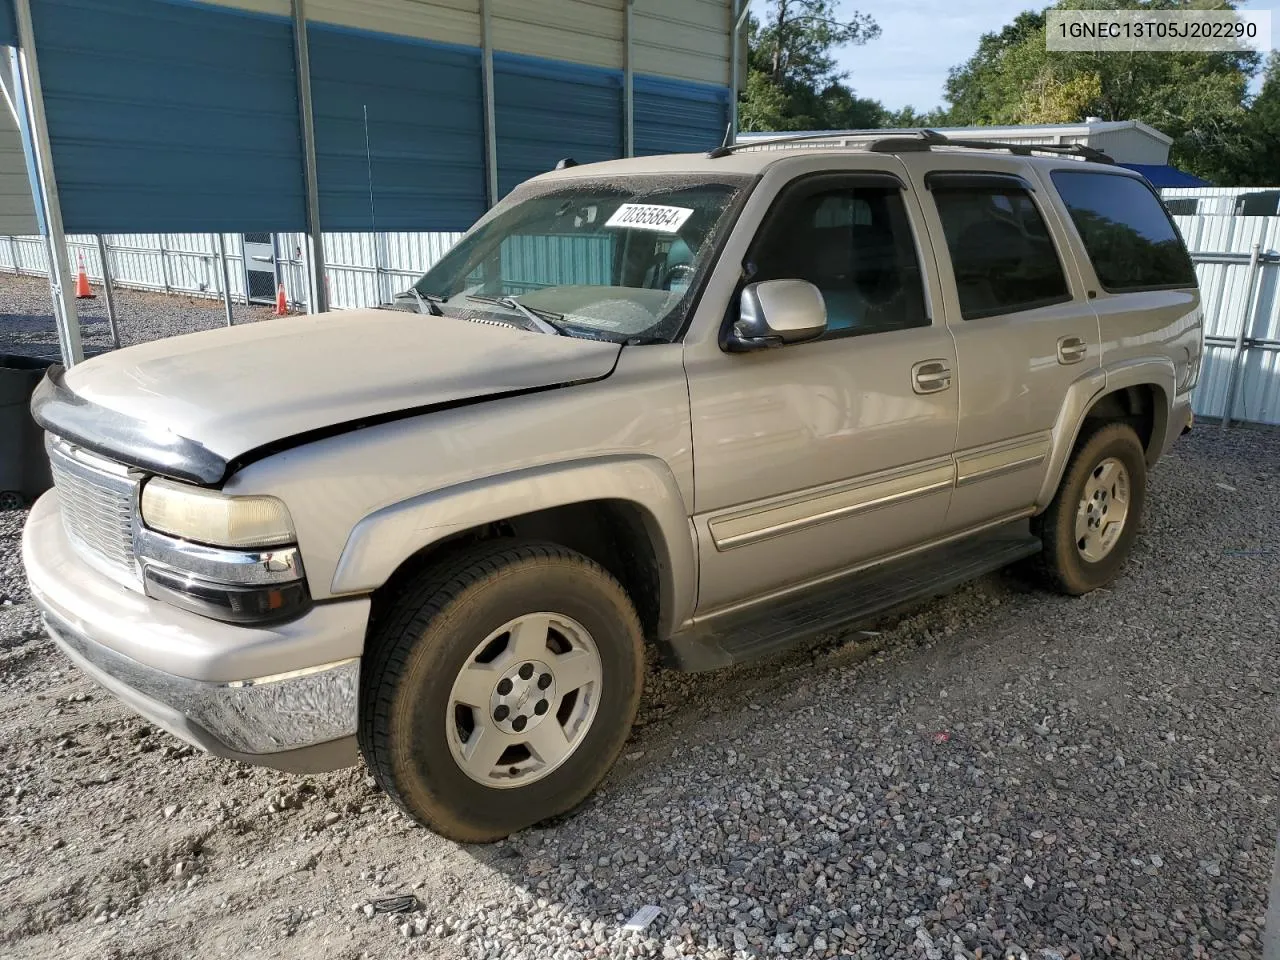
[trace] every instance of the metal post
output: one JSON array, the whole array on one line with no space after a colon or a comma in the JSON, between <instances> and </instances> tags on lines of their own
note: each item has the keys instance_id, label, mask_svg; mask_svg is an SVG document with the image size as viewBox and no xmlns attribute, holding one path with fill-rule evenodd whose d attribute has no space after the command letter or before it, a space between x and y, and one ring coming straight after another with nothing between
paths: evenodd
<instances>
[{"instance_id":1,"label":"metal post","mask_svg":"<svg viewBox=\"0 0 1280 960\"><path fill-rule=\"evenodd\" d=\"M499 184L496 133L496 120L494 70L493 59L491 14L488 0L480 0L482 53L482 81L484 100L485 144L485 162L487 177L487 194L488 206L493 207L499 200Z\"/></svg>"},{"instance_id":2,"label":"metal post","mask_svg":"<svg viewBox=\"0 0 1280 960\"><path fill-rule=\"evenodd\" d=\"M624 11L624 154L628 157L635 157L634 73L633 56L633 10L634 0L626 0Z\"/></svg>"},{"instance_id":3,"label":"metal post","mask_svg":"<svg viewBox=\"0 0 1280 960\"><path fill-rule=\"evenodd\" d=\"M738 104L740 77L740 66L739 59L741 31L746 21L750 8L748 3L744 3L740 0L733 0L733 8L734 24L731 36L732 47L731 56L730 122L731 134L731 142L736 142L738 131Z\"/></svg>"},{"instance_id":4,"label":"metal post","mask_svg":"<svg viewBox=\"0 0 1280 960\"><path fill-rule=\"evenodd\" d=\"M118 349L121 345L117 322L117 317L112 286L112 278L108 260L107 246L102 235L98 234L95 238L102 268L102 278L110 332L113 346Z\"/></svg>"},{"instance_id":5,"label":"metal post","mask_svg":"<svg viewBox=\"0 0 1280 960\"><path fill-rule=\"evenodd\" d=\"M1233 414L1236 384L1246 336L1252 326L1256 309L1255 296L1260 287L1259 281L1261 272L1261 246L1259 241L1255 241L1251 248L1249 263L1248 293L1245 300L1245 306L1234 342L1233 350L1228 375L1224 411L1220 428L1225 431L1229 426Z\"/></svg>"},{"instance_id":6,"label":"metal post","mask_svg":"<svg viewBox=\"0 0 1280 960\"><path fill-rule=\"evenodd\" d=\"M172 290L170 279L168 259L164 241L164 234L157 234L157 246L159 253L163 287L166 294L170 294Z\"/></svg>"},{"instance_id":7,"label":"metal post","mask_svg":"<svg viewBox=\"0 0 1280 960\"><path fill-rule=\"evenodd\" d=\"M240 263L244 297L244 304L247 308L251 304L250 295L250 289L248 263L248 256L245 249L244 233L238 234L240 241Z\"/></svg>"},{"instance_id":8,"label":"metal post","mask_svg":"<svg viewBox=\"0 0 1280 960\"><path fill-rule=\"evenodd\" d=\"M305 261L307 265L308 313L322 313L328 310L324 279L325 273L318 190L316 151L309 65L309 53L304 0L291 0L296 68L302 138L307 221L305 239L307 250Z\"/></svg>"},{"instance_id":9,"label":"metal post","mask_svg":"<svg viewBox=\"0 0 1280 960\"><path fill-rule=\"evenodd\" d=\"M228 263L224 235L219 232L215 234L221 276L221 280L226 320L226 325L230 328L233 324L232 299L230 287Z\"/></svg>"},{"instance_id":10,"label":"metal post","mask_svg":"<svg viewBox=\"0 0 1280 960\"><path fill-rule=\"evenodd\" d=\"M39 184L39 201L44 217L45 237L50 263L50 286L62 360L68 368L84 359L78 313L71 283L64 228L54 169L31 16L31 0L14 0L20 47L18 54L27 119L30 125L30 148L34 154Z\"/></svg>"}]
</instances>

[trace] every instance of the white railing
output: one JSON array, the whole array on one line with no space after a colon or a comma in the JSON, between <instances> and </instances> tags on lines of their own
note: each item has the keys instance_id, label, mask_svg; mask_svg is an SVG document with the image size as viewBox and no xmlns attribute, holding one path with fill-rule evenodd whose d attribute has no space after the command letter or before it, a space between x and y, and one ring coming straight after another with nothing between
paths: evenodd
<instances>
[{"instance_id":1,"label":"white railing","mask_svg":"<svg viewBox=\"0 0 1280 960\"><path fill-rule=\"evenodd\" d=\"M462 234L456 233L336 233L323 235L331 306L340 309L376 306L385 303L435 263ZM113 285L121 287L220 298L223 294L216 234L103 235ZM273 237L278 255L276 265L252 263L248 269L274 272L276 281L284 283L289 303L305 307L307 300L299 234L284 233ZM0 237L0 271L47 276L48 262L44 238L37 237ZM73 273L81 262L89 279L101 282L103 274L95 235L69 235L67 245ZM231 299L245 303L246 267L242 234L224 234Z\"/></svg>"}]
</instances>

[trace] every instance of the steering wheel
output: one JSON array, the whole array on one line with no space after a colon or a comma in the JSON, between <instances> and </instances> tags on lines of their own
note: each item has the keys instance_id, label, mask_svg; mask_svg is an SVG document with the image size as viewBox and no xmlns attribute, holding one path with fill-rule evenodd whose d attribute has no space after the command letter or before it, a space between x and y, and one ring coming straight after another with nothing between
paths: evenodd
<instances>
[{"instance_id":1,"label":"steering wheel","mask_svg":"<svg viewBox=\"0 0 1280 960\"><path fill-rule=\"evenodd\" d=\"M662 283L662 289L669 291L678 286L687 287L692 280L695 271L691 264L680 263L669 266L665 272Z\"/></svg>"}]
</instances>

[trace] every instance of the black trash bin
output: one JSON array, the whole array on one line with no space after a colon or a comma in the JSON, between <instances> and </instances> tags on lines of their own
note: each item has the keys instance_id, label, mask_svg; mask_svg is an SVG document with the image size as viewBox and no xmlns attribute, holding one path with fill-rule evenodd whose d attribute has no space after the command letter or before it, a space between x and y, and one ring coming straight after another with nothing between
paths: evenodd
<instances>
[{"instance_id":1,"label":"black trash bin","mask_svg":"<svg viewBox=\"0 0 1280 960\"><path fill-rule=\"evenodd\" d=\"M10 509L32 502L52 485L49 465L43 442L43 433L30 414L31 396L47 370L55 361L18 355L0 354L0 509Z\"/></svg>"}]
</instances>

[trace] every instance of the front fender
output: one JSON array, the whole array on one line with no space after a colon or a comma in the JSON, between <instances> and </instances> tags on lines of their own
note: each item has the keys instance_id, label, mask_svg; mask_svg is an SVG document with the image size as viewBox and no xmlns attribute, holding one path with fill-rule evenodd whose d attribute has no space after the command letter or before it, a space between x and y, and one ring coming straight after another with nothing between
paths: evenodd
<instances>
[{"instance_id":1,"label":"front fender","mask_svg":"<svg viewBox=\"0 0 1280 960\"><path fill-rule=\"evenodd\" d=\"M697 561L689 515L672 471L660 458L641 456L607 456L584 461L535 467L428 492L382 508L366 516L353 527L336 566L331 588L334 595L366 593L380 587L407 558L449 536L487 523L548 508L599 500L623 500L639 506L647 515L662 584L663 634L668 635L692 614L697 578Z\"/></svg>"}]
</instances>

